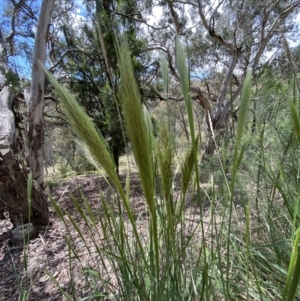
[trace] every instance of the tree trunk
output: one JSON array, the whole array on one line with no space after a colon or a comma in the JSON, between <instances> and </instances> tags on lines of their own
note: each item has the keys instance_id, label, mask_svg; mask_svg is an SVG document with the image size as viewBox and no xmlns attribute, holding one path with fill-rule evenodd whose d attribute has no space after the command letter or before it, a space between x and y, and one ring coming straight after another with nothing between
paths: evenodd
<instances>
[{"instance_id":1,"label":"tree trunk","mask_svg":"<svg viewBox=\"0 0 300 301\"><path fill-rule=\"evenodd\" d=\"M15 127L15 120L14 115L12 111L12 105L14 97L14 94L11 87L7 86L6 86L4 87L3 87L0 93L0 149L6 148L10 147L13 143L14 139Z\"/></svg>"},{"instance_id":2,"label":"tree trunk","mask_svg":"<svg viewBox=\"0 0 300 301\"><path fill-rule=\"evenodd\" d=\"M0 154L0 211L3 219L3 212L8 211L10 219L14 226L15 227L29 221L29 212L27 186L27 176L25 171L21 169L18 161L11 150L4 155ZM36 181L33 182L31 201L32 199L30 223L44 225L49 223L48 215L48 207L46 197Z\"/></svg>"},{"instance_id":3,"label":"tree trunk","mask_svg":"<svg viewBox=\"0 0 300 301\"><path fill-rule=\"evenodd\" d=\"M34 180L36 180L39 185L42 185L44 180L44 162L43 158L44 144L44 123L43 119L44 99L44 90L45 74L40 65L45 63L46 57L46 52L48 29L51 19L51 14L54 6L55 0L43 0L40 13L37 29L34 48L31 84L29 100L27 104L28 108L28 138L29 164L31 168Z\"/></svg>"},{"instance_id":4,"label":"tree trunk","mask_svg":"<svg viewBox=\"0 0 300 301\"><path fill-rule=\"evenodd\" d=\"M4 212L7 211L11 221L15 227L23 223L27 223L29 219L29 212L27 188L27 174L24 168L22 169L20 163L12 151L18 149L15 127L15 121L12 106L14 94L10 87L3 87L0 93L0 176L0 220L5 218ZM48 224L48 207L46 197L38 184L34 181L32 189L32 193L31 214L30 219L33 224Z\"/></svg>"},{"instance_id":5,"label":"tree trunk","mask_svg":"<svg viewBox=\"0 0 300 301\"><path fill-rule=\"evenodd\" d=\"M21 150L19 146L18 136L16 130L16 122L13 108L13 104L15 95L13 87L5 85L6 79L4 72L0 72L0 220L5 218L4 211L8 212L10 219L15 227L23 223L27 223L29 219L29 212L31 212L30 221L35 224L48 224L48 207L45 195L35 180L33 183L31 201L32 199L30 211L29 209L27 189L27 175L24 168L19 167L22 165L16 155ZM7 72L6 41L2 34L0 27L0 63L1 71Z\"/></svg>"}]
</instances>

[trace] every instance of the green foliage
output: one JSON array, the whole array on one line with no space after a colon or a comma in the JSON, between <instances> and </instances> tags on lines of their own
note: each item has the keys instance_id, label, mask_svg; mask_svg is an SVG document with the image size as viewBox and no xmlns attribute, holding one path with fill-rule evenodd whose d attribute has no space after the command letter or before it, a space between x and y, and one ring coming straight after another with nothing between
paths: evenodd
<instances>
[{"instance_id":1,"label":"green foliage","mask_svg":"<svg viewBox=\"0 0 300 301\"><path fill-rule=\"evenodd\" d=\"M117 71L117 53L114 46L115 33L122 31L127 35L128 43L130 47L130 59L134 68L135 78L139 78L139 74L143 72L144 68L139 59L141 55L145 42L137 34L137 29L134 25L134 22L120 16L123 14L130 14L134 13L136 6L136 1L126 1L126 4L121 1L113 1L115 0L103 1L95 1L95 13L92 14L92 26L86 24L81 28L86 38L84 45L82 45L82 37L78 35L74 29L66 26L63 27L67 48L78 49L78 52L68 58L67 65L70 71L70 89L77 95L79 103L83 106L106 141L112 153L117 169L119 157L124 154L127 138L124 132L122 121L123 119L120 110L120 103L118 94L118 89L119 75ZM112 6L120 15L112 14Z\"/></svg>"},{"instance_id":2,"label":"green foliage","mask_svg":"<svg viewBox=\"0 0 300 301\"><path fill-rule=\"evenodd\" d=\"M58 169L60 174L62 178L66 178L68 173L69 169L67 165L59 165L59 168Z\"/></svg>"},{"instance_id":3,"label":"green foliage","mask_svg":"<svg viewBox=\"0 0 300 301\"><path fill-rule=\"evenodd\" d=\"M4 82L4 86L11 86L16 89L19 88L20 88L20 80L19 75L11 71L6 71L1 65L0 67L0 73L5 77L6 81Z\"/></svg>"},{"instance_id":4,"label":"green foliage","mask_svg":"<svg viewBox=\"0 0 300 301\"><path fill-rule=\"evenodd\" d=\"M118 215L122 214L120 205L125 206L134 234L133 240L137 243L138 248L132 248L132 243L125 235L123 221L113 214L108 201L103 198L102 203L105 213L104 220L100 219L101 228L105 237L112 237L114 244L107 247L105 251L98 247L98 251L101 258L108 255L118 275L120 287L120 297L129 300L137 296L141 299L148 298L155 300L176 299L186 295L191 283L186 283L185 279L189 273L185 252L187 246L183 241L178 245L176 238L177 234L174 230L180 219L175 222L174 215L168 206L170 201L165 200L167 216L162 211L159 215L154 197L156 193L154 183L155 175L154 160L155 156L151 120L141 101L138 88L135 84L134 77L127 46L123 44L118 50L120 71L122 80L120 90L122 98L121 100L128 136L131 142L138 168L149 212L151 217L149 224L148 243L143 246L140 241L141 237L137 230L137 222L134 220L126 198L114 168L112 159L102 137L97 133L89 119L75 101L72 95L63 87L57 83L51 74L47 74L64 104L66 114L74 131L81 140L85 142L89 150L104 169L121 197L122 204L118 204ZM165 141L164 146L161 150L160 168L164 172L163 168L168 164L170 172L171 163L166 156L171 150L166 130L161 129L160 139ZM98 218L90 209L88 202L84 203L89 216L88 218L75 199L73 199L75 206L86 221L94 235L95 222ZM82 239L85 239L76 223L69 214L68 218ZM171 189L170 183L166 181L167 174L164 174L164 189ZM64 215L54 202L53 204L60 217L64 220ZM177 275L174 280L169 276ZM167 249L162 248L166 242ZM165 226L165 220L169 221ZM181 234L181 240L185 237ZM170 191L165 193L171 195Z\"/></svg>"},{"instance_id":5,"label":"green foliage","mask_svg":"<svg viewBox=\"0 0 300 301\"><path fill-rule=\"evenodd\" d=\"M49 187L50 190L57 188L59 184L57 180L47 180L44 182L44 186L47 187Z\"/></svg>"},{"instance_id":6,"label":"green foliage","mask_svg":"<svg viewBox=\"0 0 300 301\"><path fill-rule=\"evenodd\" d=\"M151 119L143 104L131 62L128 46L124 41L117 45L118 63L120 74L119 93L127 134L131 144L150 218L142 220L144 226L143 230L137 230L141 223L139 217L135 218L129 204L129 177L127 181L125 192L116 173L112 156L104 139L70 93L49 74L49 78L63 101L67 117L74 131L87 147L95 159L105 170L117 194L100 195L102 214L93 211L90 202L82 195L83 204L73 197L74 205L87 226L87 231L83 234L81 228L71 215L64 211L52 200L54 208L67 227L72 226L82 241L88 253L92 256L88 242L91 237L101 264L106 272L114 273L117 285L97 270L89 267L82 270L90 280L89 285L92 291L86 298L94 299L145 300L275 300L299 298L298 287L299 277L298 272L299 258L298 243L300 233L296 231L299 227L299 192L297 180L299 157L298 144L292 139L287 147L275 140L285 131L284 136L298 131L298 103L290 103L294 125L284 119L279 108L287 104L271 102L271 95L265 97L266 110L261 102L253 110L256 118L250 135L249 118L250 99L254 93L250 75L246 78L242 93L235 138L231 141L225 141L213 159L215 166L211 178L209 191L203 185L201 192L198 171L198 137L194 134L189 89L188 70L185 65L185 57L179 41L177 59L182 88L184 92L192 143L181 166L181 188L175 200L173 191L176 171L175 166L174 138L170 132L170 119L157 123L157 137L153 135ZM188 228L187 200L190 196L193 201L193 210L199 209L200 217L193 228ZM71 251L77 258L79 251L69 242L70 275L72 274ZM206 213L202 213L204 200L208 200L210 206ZM68 299L78 300L78 293L73 289L72 296L67 295ZM231 163L232 169L229 186L226 172ZM266 143L281 146L269 151L266 147ZM105 243L98 245L94 239L97 234ZM160 177L162 184L161 188L155 185L155 180ZM102 294L98 287L103 287L111 295ZM276 162L285 155L291 160ZM168 94L168 80L164 79L166 94ZM215 177L220 182L220 187L215 186ZM276 84L271 86L275 89L283 89ZM265 124L267 119L272 119L272 123ZM255 208L253 199L258 199ZM291 99L298 99L291 94ZM275 194L280 200L275 199Z\"/></svg>"},{"instance_id":7,"label":"green foliage","mask_svg":"<svg viewBox=\"0 0 300 301\"><path fill-rule=\"evenodd\" d=\"M76 95L79 102L84 108L84 109L104 138L112 153L116 165L118 165L118 158L125 152L126 136L124 134L120 111L118 107L120 104L117 95L117 90L118 74L114 72L116 56L113 45L113 29L110 22L103 22L94 17L94 22L92 26L84 25L82 29L86 37L85 44L82 46L82 40L73 28L64 26L63 29L66 44L73 49L80 49L69 56L64 67L66 71L71 70L68 86ZM64 138L63 142L58 135L55 140L59 142L58 160L60 172L66 176L68 172L73 171L79 173L91 168L91 167L76 150L74 142L74 136L68 134L64 129L60 129L63 133ZM97 29L99 25L105 31L105 35L111 34L110 37L105 36L105 46L103 49L99 44L100 37ZM109 68L109 73L103 59L106 54L108 58ZM111 75L113 82L109 81Z\"/></svg>"},{"instance_id":8,"label":"green foliage","mask_svg":"<svg viewBox=\"0 0 300 301\"><path fill-rule=\"evenodd\" d=\"M87 160L83 155L77 155L76 159L75 172L76 170L77 174L81 174L88 171L94 171L95 169L94 165Z\"/></svg>"},{"instance_id":9,"label":"green foliage","mask_svg":"<svg viewBox=\"0 0 300 301\"><path fill-rule=\"evenodd\" d=\"M82 172L95 166L108 177L109 188L106 194L99 193L99 207L96 211L82 193L79 199L72 196L73 204L81 219L81 223L52 200L52 205L70 233L72 229L77 235L75 242L72 235L67 237L70 282L71 290L62 288L54 277L50 275L66 300L179 300L299 300L300 258L299 252L300 200L299 177L300 105L295 83L291 85L291 75L297 68L287 65L286 54L280 53L272 62L258 65L264 42L257 46L257 41L271 38L268 47L279 44L280 35L292 28L293 8L298 2L286 1L243 1L242 10L236 1L221 1L212 9L213 1L185 1L87 0L85 4L96 9L90 22L73 27L71 22L62 22L63 26L53 23L49 31L51 62L55 62L52 74L62 74L63 86L49 73L49 78L62 102L68 121L83 147L84 156L75 148L74 137L61 131L59 169L64 177L71 170ZM230 100L232 119L225 121L218 133L205 131L200 111L191 97L191 84L207 92L203 96L218 98L216 106L225 114ZM133 212L135 197L131 200L130 175L126 177L126 189L117 174L117 159L125 150L128 138L132 149L143 192L141 199L145 201L145 212ZM33 28L35 21L31 20L25 1L20 1L16 10L14 1L6 1L10 13L15 15L16 29ZM164 98L154 92L164 90L168 108L156 119L155 130L149 113L144 104L148 95ZM73 260L81 261L82 247L90 260L86 266L82 261L82 275L86 285L82 293L75 290ZM142 11L158 6L164 10L159 24L146 27ZM144 85L141 79L150 75L157 79L157 49L167 53L169 60L161 59L161 77L153 92L147 80ZM200 154L210 133L214 138L216 152L203 163ZM19 86L19 79L11 72L0 68L0 72L6 77L6 85ZM26 49L22 58L32 57L28 42L20 42L15 50ZM236 53L239 71L251 68L253 79L237 72L233 63ZM20 299L29 299L29 291L22 289L22 279L17 277ZM190 67L192 74L204 73L206 83L190 81ZM115 46L116 32L126 35L128 42ZM146 68L143 60L151 47L156 48ZM172 43L176 36L176 66L172 66ZM235 87L244 84L242 96L234 99ZM264 35L264 30L248 30L261 25L259 20L264 20L262 27L273 29ZM170 102L171 96L183 96L184 104ZM225 80L228 68L234 67L233 74L226 84ZM292 58L297 62L299 47L292 50ZM224 70L212 67L212 62L224 64ZM50 180L45 185L54 188L59 183ZM180 92L171 81L180 79ZM29 176L28 197L30 201L32 180ZM27 272L27 253L24 249L24 266ZM224 94L218 93L223 81L225 85ZM10 43L10 55L14 55L14 43ZM32 39L32 31L21 33ZM201 9L207 22L200 21ZM198 13L186 13L189 6ZM184 47L189 47L189 59L185 54ZM61 39L55 33L64 34ZM169 69L174 77L169 78ZM198 134L195 116L198 120ZM56 19L61 20L60 12Z\"/></svg>"},{"instance_id":10,"label":"green foliage","mask_svg":"<svg viewBox=\"0 0 300 301\"><path fill-rule=\"evenodd\" d=\"M120 184L118 176L115 169L115 164L104 139L100 133L98 133L93 124L88 117L84 111L82 107L80 107L75 99L64 87L59 84L52 74L45 69L45 71L50 81L54 86L60 98L64 105L66 115L70 123L72 128L75 133L81 140L86 142L89 149L101 165L105 170L115 185L120 188ZM80 120L80 123L77 121Z\"/></svg>"}]
</instances>

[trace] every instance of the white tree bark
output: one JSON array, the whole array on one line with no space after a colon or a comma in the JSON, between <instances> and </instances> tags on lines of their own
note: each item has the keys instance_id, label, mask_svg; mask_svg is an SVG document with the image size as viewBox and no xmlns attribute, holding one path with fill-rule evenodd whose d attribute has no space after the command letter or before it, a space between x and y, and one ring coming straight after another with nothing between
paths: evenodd
<instances>
[{"instance_id":1,"label":"white tree bark","mask_svg":"<svg viewBox=\"0 0 300 301\"><path fill-rule=\"evenodd\" d=\"M35 40L33 59L32 74L30 92L28 103L29 122L28 129L28 139L29 163L32 171L33 177L39 184L43 184L44 176L43 150L44 148L44 123L43 119L44 99L44 89L45 75L39 64L40 63L44 64L46 59L46 52L48 29L50 24L52 11L54 7L55 0L43 0L41 7Z\"/></svg>"},{"instance_id":2,"label":"white tree bark","mask_svg":"<svg viewBox=\"0 0 300 301\"><path fill-rule=\"evenodd\" d=\"M1 69L0 74L0 130L0 149L9 149L14 140L15 126L14 115L12 111L12 105L14 94L10 86L4 86L6 80L5 76L2 72L8 72L7 65L6 44L0 27L0 65Z\"/></svg>"},{"instance_id":3,"label":"white tree bark","mask_svg":"<svg viewBox=\"0 0 300 301\"><path fill-rule=\"evenodd\" d=\"M1 90L0 95L0 149L9 149L12 144L14 141L15 126L15 122L14 115L12 111L12 101L13 103L14 94L12 91L11 87L5 87Z\"/></svg>"},{"instance_id":4,"label":"white tree bark","mask_svg":"<svg viewBox=\"0 0 300 301\"><path fill-rule=\"evenodd\" d=\"M3 36L0 27L0 65L1 69L0 76L0 219L5 219L4 211L8 211L10 219L15 227L29 221L35 224L48 224L48 209L47 200L45 195L36 182L33 182L32 193L32 198L31 209L29 210L27 194L27 173L22 169L15 152L17 149L16 136L15 117L13 112L14 90L10 85L5 85L6 79L5 73L8 71L6 49L6 40ZM31 216L28 215L31 211Z\"/></svg>"},{"instance_id":5,"label":"white tree bark","mask_svg":"<svg viewBox=\"0 0 300 301\"><path fill-rule=\"evenodd\" d=\"M2 29L0 27L0 67L3 68L3 71L7 71L7 60L6 47L6 43L2 33ZM1 71L0 74L0 85L1 89L3 87L5 82L5 78L4 73L3 75Z\"/></svg>"}]
</instances>

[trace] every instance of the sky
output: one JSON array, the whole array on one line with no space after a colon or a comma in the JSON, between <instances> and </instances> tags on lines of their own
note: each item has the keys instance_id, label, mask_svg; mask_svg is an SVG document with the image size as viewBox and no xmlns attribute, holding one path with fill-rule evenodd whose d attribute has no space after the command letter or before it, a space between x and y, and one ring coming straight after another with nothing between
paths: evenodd
<instances>
[{"instance_id":1,"label":"sky","mask_svg":"<svg viewBox=\"0 0 300 301\"><path fill-rule=\"evenodd\" d=\"M9 57L10 62L19 67L17 71L20 76L24 78L30 78L31 74L31 67L24 57L25 56L17 55L13 57L13 62L11 57L10 59ZM83 0L76 0L74 2L75 4L75 8L72 13L74 21L73 26L75 27L85 21L85 15L84 17L85 7L83 3ZM33 48L34 41L33 39L21 37L22 36L17 36L18 41L20 42L29 43ZM4 9L0 9L0 25L3 21L4 13ZM42 2L42 0L37 0L36 3L40 6ZM32 32L35 33L36 29L35 25L33 28L32 26Z\"/></svg>"},{"instance_id":2,"label":"sky","mask_svg":"<svg viewBox=\"0 0 300 301\"><path fill-rule=\"evenodd\" d=\"M73 23L74 28L83 22L86 22L85 11L85 5L83 4L83 0L75 0L75 8L72 13L73 15L74 22ZM14 58L15 63L21 67L21 70L18 71L21 73L21 76L28 77L30 76L30 72L31 68L26 62L23 57L18 56ZM162 15L162 11L161 7L157 6L154 6L152 16L149 16L148 21L151 25L156 25ZM274 54L274 51L267 51L269 52L265 52L264 56L268 59ZM298 40L294 41L290 38L289 41L290 46L294 46L298 44ZM298 28L299 30L300 20L300 13L299 13L296 18L296 22L298 23ZM3 10L0 10L0 23L3 17ZM21 37L18 37L19 41L23 41ZM42 0L37 0L38 3L41 3ZM35 28L32 28L33 32L35 31ZM293 35L294 34L289 35L292 37ZM33 45L33 40L31 42Z\"/></svg>"}]
</instances>

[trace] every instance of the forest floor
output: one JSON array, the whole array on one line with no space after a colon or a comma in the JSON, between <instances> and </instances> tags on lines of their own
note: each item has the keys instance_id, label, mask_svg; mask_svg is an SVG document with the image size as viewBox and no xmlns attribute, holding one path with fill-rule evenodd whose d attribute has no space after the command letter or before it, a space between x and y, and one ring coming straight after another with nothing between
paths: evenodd
<instances>
[{"instance_id":1,"label":"forest floor","mask_svg":"<svg viewBox=\"0 0 300 301\"><path fill-rule=\"evenodd\" d=\"M94 244L90 238L86 242L91 244L89 252L72 226L67 228L50 205L49 212L50 221L48 226L40 227L38 236L27 244L25 248L23 244L18 245L12 244L9 238L6 234L12 226L8 220L0 221L0 300L29 300L38 301L43 300L48 301L65 300L58 285L65 291L70 292L73 285L83 298L88 293L84 287L85 280L82 272L83 266L95 269L102 273L103 267L99 266L99 260L95 262L95 258L90 258L93 252ZM82 191L89 201L94 212L102 211L99 193L105 196L111 189L103 177L96 175L88 176L79 176L69 179L57 179L48 192L59 205L63 212L67 211L80 227L83 234L87 232L86 224L76 209L71 198L72 193L80 202L84 202L80 196ZM139 231L147 231L148 217L147 210L140 183L137 173L131 173L131 180L130 204L135 215L139 217ZM191 230L198 226L200 219L199 209L194 206L186 206L186 219ZM71 255L73 272L70 276L69 261L69 250L67 242L68 237L77 249L78 261L73 254ZM175 188L174 195L179 194L181 183L177 183L179 187ZM22 299L22 293L29 292L29 299ZM125 175L121 175L121 181L125 186ZM205 223L209 224L209 217L204 216ZM96 243L101 244L101 236ZM53 282L54 278L57 284Z\"/></svg>"}]
</instances>

